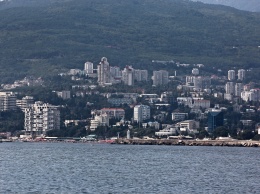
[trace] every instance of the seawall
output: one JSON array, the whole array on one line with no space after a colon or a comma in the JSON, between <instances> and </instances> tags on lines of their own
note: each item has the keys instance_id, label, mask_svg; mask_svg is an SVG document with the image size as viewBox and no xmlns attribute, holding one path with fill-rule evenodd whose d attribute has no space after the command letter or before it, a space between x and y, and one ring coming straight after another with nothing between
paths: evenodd
<instances>
[{"instance_id":1,"label":"seawall","mask_svg":"<svg viewBox=\"0 0 260 194\"><path fill-rule=\"evenodd\" d=\"M187 140L169 139L122 139L122 138L115 140L116 145L117 144L123 144L142 145L172 145L193 146L221 146L240 147L260 147L260 141L242 140Z\"/></svg>"}]
</instances>

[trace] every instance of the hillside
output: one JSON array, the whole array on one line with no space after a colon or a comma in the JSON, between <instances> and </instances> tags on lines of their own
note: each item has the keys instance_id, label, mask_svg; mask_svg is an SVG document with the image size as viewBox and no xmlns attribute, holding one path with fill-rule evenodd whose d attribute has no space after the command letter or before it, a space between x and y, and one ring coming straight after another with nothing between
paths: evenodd
<instances>
[{"instance_id":1,"label":"hillside","mask_svg":"<svg viewBox=\"0 0 260 194\"><path fill-rule=\"evenodd\" d=\"M222 6L216 6L180 0L108 0L68 0L64 1L58 0L50 0L37 4L37 0L27 0L23 3L14 1L1 4L0 18L0 66L2 70L0 75L2 82L6 82L15 77L23 77L26 73L42 75L52 72L57 73L63 68L83 68L83 64L87 59L97 63L102 56L106 56L112 65L141 64L149 65L152 60L176 60L191 63L203 63L219 65L257 66L260 62L259 52L260 38L260 14L245 12Z\"/></svg>"},{"instance_id":2,"label":"hillside","mask_svg":"<svg viewBox=\"0 0 260 194\"><path fill-rule=\"evenodd\" d=\"M237 9L248 11L255 12L260 12L260 1L258 0L191 0L194 1L198 1L210 4L216 4L229 6L233 7Z\"/></svg>"}]
</instances>

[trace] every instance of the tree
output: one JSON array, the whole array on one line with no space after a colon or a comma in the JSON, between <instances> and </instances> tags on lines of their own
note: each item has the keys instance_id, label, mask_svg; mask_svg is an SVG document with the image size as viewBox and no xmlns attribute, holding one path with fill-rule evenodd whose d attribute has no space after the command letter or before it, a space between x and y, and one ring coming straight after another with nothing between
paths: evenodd
<instances>
[{"instance_id":1,"label":"tree","mask_svg":"<svg viewBox=\"0 0 260 194\"><path fill-rule=\"evenodd\" d=\"M256 136L255 132L252 132L252 130L245 130L241 132L240 132L238 136L239 139L248 140L254 138L255 134Z\"/></svg>"},{"instance_id":2,"label":"tree","mask_svg":"<svg viewBox=\"0 0 260 194\"><path fill-rule=\"evenodd\" d=\"M213 132L213 136L216 137L227 137L229 133L227 128L223 126L219 126L221 127L217 127Z\"/></svg>"},{"instance_id":3,"label":"tree","mask_svg":"<svg viewBox=\"0 0 260 194\"><path fill-rule=\"evenodd\" d=\"M209 136L208 132L203 128L198 129L199 132L196 136L197 138L202 139Z\"/></svg>"}]
</instances>

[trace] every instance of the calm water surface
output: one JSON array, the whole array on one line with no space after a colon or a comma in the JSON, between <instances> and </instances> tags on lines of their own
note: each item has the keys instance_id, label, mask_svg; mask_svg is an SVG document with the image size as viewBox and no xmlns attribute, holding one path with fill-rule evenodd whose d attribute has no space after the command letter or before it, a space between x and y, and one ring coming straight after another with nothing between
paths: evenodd
<instances>
[{"instance_id":1,"label":"calm water surface","mask_svg":"<svg viewBox=\"0 0 260 194\"><path fill-rule=\"evenodd\" d=\"M116 145L57 143L2 143L0 146L0 193L36 193L113 193L260 193L260 148L204 147L162 146Z\"/></svg>"}]
</instances>

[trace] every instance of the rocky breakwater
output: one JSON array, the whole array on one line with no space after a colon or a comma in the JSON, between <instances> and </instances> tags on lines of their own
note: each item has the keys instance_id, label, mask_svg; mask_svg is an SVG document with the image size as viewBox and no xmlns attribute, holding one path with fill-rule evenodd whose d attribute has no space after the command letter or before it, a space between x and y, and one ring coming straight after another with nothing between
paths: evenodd
<instances>
[{"instance_id":1,"label":"rocky breakwater","mask_svg":"<svg viewBox=\"0 0 260 194\"><path fill-rule=\"evenodd\" d=\"M168 139L125 139L119 138L121 139L117 139L114 143L118 144L122 144L141 145L173 145L192 146L220 146L239 147L260 147L260 141L242 140L188 140Z\"/></svg>"}]
</instances>

